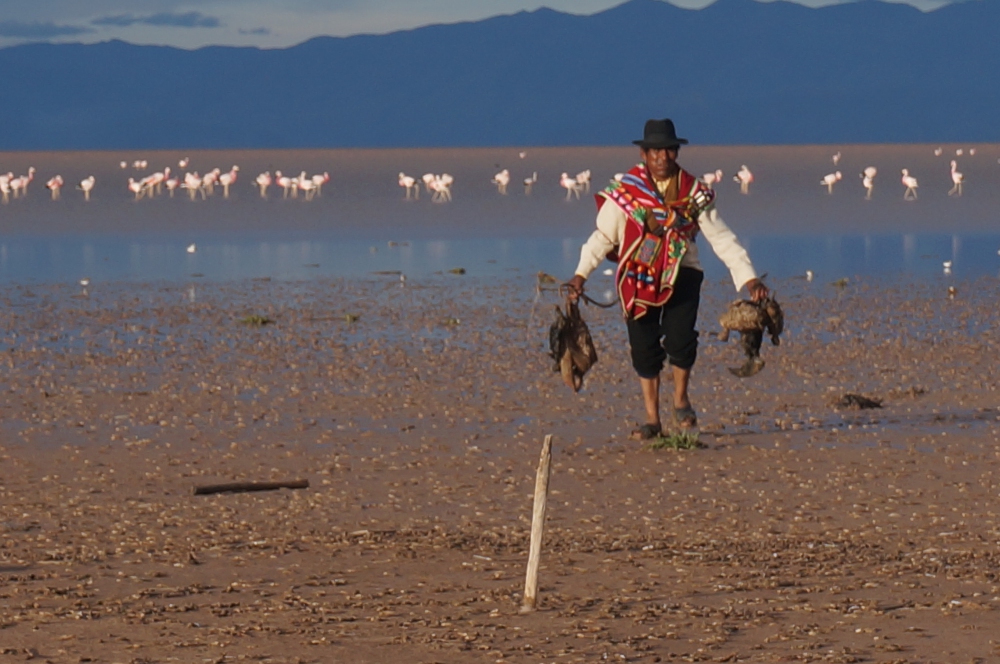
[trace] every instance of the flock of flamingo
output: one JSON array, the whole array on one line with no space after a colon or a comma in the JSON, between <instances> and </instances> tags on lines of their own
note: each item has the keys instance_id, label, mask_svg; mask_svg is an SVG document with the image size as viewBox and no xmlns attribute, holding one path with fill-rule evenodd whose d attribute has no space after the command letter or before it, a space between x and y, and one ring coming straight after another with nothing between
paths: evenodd
<instances>
[{"instance_id":1,"label":"flock of flamingo","mask_svg":"<svg viewBox=\"0 0 1000 664\"><path fill-rule=\"evenodd\" d=\"M168 166L142 178L128 177L126 186L136 201L157 196L166 189L171 198L178 188L187 190L190 200L205 199L215 193L216 187L221 187L224 198L229 198L231 186L236 183L240 167L235 164L226 172L217 167L201 175L197 172L185 172L183 179ZM299 190L303 192L305 200L311 200L317 195L321 195L323 185L330 181L330 174L326 172L309 176L304 170L296 177L284 176L281 171L275 171L274 176L267 170L256 177L254 185L259 191L261 197L267 199L269 187L273 185L283 188L283 198L297 198ZM4 204L27 195L28 187L37 172L35 167L30 167L25 175L15 177L12 172L0 175L0 193ZM57 173L46 182L52 200L59 200L66 180ZM89 201L96 182L96 176L90 175L79 182L76 188L82 192L85 201ZM134 160L130 166L138 172L148 169L148 160ZM179 160L178 167L183 170L189 165L190 159L185 157ZM123 161L118 165L123 170L129 168L129 162Z\"/></svg>"},{"instance_id":2,"label":"flock of flamingo","mask_svg":"<svg viewBox=\"0 0 1000 664\"><path fill-rule=\"evenodd\" d=\"M185 171L183 178L169 167L140 178L128 177L127 188L137 200L159 196L165 188L172 198L177 189L185 189L192 201L213 196L216 187L221 187L224 198L229 198L231 188L237 181L240 169L235 163L227 172L217 167L204 173ZM298 198L300 190L307 201L322 193L323 185L331 180L329 172L309 176L304 170L297 176L286 176L278 169L273 175L268 171L260 173L252 183L262 198L268 199L268 189L273 185L282 189L282 198ZM398 185L405 189L405 199L419 200L421 185L433 202L451 202L454 177L447 173L437 174L428 172L419 179L399 172ZM37 172L33 166L24 175L16 176L11 172L0 174L0 195L4 204L27 195L28 189ZM559 185L566 190L566 200L577 199L591 190L591 171L587 169L572 176L567 172L560 173ZM958 159L950 159L950 196L963 196L964 174L958 170ZM901 172L904 201L916 200L919 182L905 167ZM748 194L754 179L752 171L744 163L732 178L739 185L741 194ZM868 166L859 174L867 199L872 198L878 169L874 166ZM493 176L492 181L500 195L507 195L512 176L509 169L505 168ZM819 183L832 195L837 184L843 180L843 172L837 170L822 177ZM61 175L55 175L45 182L53 200L59 200L65 182ZM84 201L89 201L96 182L95 176L91 175L80 181L75 188L83 193ZM723 180L723 170L703 173L703 182L713 188ZM538 178L537 171L522 180L524 195L531 195ZM138 172L148 169L148 160L134 160L130 166ZM178 161L179 170L185 170L191 161L186 157ZM832 156L833 166L838 166L843 154L839 151ZM964 148L955 149L956 158L966 154ZM943 156L943 148L934 149L934 156ZM130 163L123 161L118 165L124 170L129 168ZM972 157L977 151L971 147L966 153ZM618 172L613 179L620 180L624 175Z\"/></svg>"}]
</instances>

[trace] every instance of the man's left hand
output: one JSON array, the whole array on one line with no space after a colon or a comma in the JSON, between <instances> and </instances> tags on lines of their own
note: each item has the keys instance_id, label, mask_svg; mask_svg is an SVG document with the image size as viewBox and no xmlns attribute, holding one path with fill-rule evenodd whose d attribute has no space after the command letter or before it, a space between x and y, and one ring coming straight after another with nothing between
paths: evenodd
<instances>
[{"instance_id":1,"label":"man's left hand","mask_svg":"<svg viewBox=\"0 0 1000 664\"><path fill-rule=\"evenodd\" d=\"M759 302L765 299L769 296L769 290L759 278L755 278L748 281L745 286L753 302Z\"/></svg>"}]
</instances>

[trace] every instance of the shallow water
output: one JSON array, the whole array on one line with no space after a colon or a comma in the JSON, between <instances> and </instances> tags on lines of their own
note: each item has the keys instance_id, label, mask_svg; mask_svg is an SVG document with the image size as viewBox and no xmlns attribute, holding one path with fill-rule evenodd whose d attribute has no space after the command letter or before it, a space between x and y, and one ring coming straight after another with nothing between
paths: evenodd
<instances>
[{"instance_id":1,"label":"shallow water","mask_svg":"<svg viewBox=\"0 0 1000 664\"><path fill-rule=\"evenodd\" d=\"M592 195L569 196L559 185L560 174L591 170L594 191L637 160L634 147L597 148L240 151L162 152L0 153L0 172L38 170L29 195L0 206L0 283L75 283L83 278L99 281L290 279L361 276L390 270L418 278L462 266L471 275L494 276L513 272L570 275L578 259L580 245L595 226ZM719 211L748 247L757 269L774 277L802 275L810 269L820 281L855 276L939 278L945 260L953 261L951 278L996 277L1000 271L1000 162L1000 145L981 145L973 157L967 146L945 146L940 157L930 145L859 145L853 146L775 146L685 147L680 164L695 174L723 169L725 176L716 186ZM183 192L135 201L124 183L148 173L118 168L118 162L147 157L152 171L176 164L180 156L189 156L192 172L241 165L240 177L225 200L218 191L206 200L190 200ZM330 173L331 180L314 200L284 198L274 186L263 200L252 185L257 173L284 168L287 173ZM400 170L413 175L448 172L455 176L452 203L432 203L426 190L418 200L407 200L397 182ZM962 198L948 196L950 155L960 147L966 148L959 160L967 181ZM830 195L818 181L834 168L830 155L841 151L844 178ZM900 168L920 176L919 200L903 201ZM749 195L741 195L731 176L744 163L756 173ZM67 181L60 201L50 201L42 183L58 172ZM725 278L725 271L707 246L700 247L709 278ZM871 164L880 169L869 201L857 173ZM508 195L500 195L490 179L503 167L513 176ZM92 173L98 182L89 203L73 185ZM520 183L534 172L538 177L529 195Z\"/></svg>"},{"instance_id":2,"label":"shallow water","mask_svg":"<svg viewBox=\"0 0 1000 664\"><path fill-rule=\"evenodd\" d=\"M73 283L85 278L95 283L113 281L133 282L202 280L229 281L256 278L299 280L321 277L363 277L368 275L424 277L461 268L471 275L488 276L544 271L566 278L573 273L585 235L560 239L529 238L511 239L492 238L385 242L358 240L290 240L279 238L248 241L209 239L196 243L196 251L190 254L187 241L98 238L24 238L0 243L0 283ZM999 234L909 234L905 235L749 236L742 238L759 270L779 279L813 272L815 279L831 281L852 276L956 280L1000 275ZM728 272L707 246L701 247L700 256L710 278L724 279ZM945 273L944 261L951 261L950 275ZM613 267L609 262L601 270Z\"/></svg>"}]
</instances>

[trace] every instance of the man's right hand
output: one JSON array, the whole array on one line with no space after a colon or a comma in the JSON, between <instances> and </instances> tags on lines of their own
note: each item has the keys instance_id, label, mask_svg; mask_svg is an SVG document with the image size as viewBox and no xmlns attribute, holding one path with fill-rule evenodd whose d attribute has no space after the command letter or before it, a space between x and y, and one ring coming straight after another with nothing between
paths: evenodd
<instances>
[{"instance_id":1,"label":"man's right hand","mask_svg":"<svg viewBox=\"0 0 1000 664\"><path fill-rule=\"evenodd\" d=\"M574 275L567 283L569 290L569 297L574 302L578 301L579 296L583 294L584 290L584 285L586 281L586 278L579 275Z\"/></svg>"}]
</instances>

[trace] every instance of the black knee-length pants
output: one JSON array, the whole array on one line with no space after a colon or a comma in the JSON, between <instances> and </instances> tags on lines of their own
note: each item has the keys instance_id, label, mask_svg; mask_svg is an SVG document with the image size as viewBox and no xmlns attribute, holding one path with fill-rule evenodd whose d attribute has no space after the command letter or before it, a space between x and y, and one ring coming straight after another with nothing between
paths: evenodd
<instances>
[{"instance_id":1,"label":"black knee-length pants","mask_svg":"<svg viewBox=\"0 0 1000 664\"><path fill-rule=\"evenodd\" d=\"M666 362L683 369L689 369L695 364L698 342L698 333L695 328L700 300L700 291L704 276L702 271L692 268L680 268L674 290L668 302L661 307L651 307L644 316L638 319L628 319L627 326L633 366L640 378L653 378L659 375Z\"/></svg>"}]
</instances>

